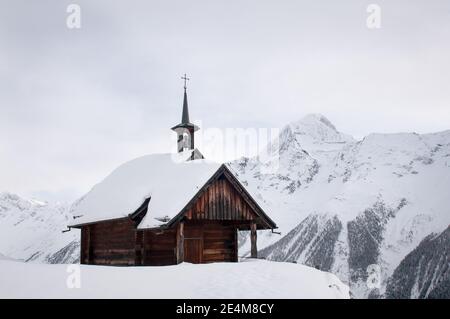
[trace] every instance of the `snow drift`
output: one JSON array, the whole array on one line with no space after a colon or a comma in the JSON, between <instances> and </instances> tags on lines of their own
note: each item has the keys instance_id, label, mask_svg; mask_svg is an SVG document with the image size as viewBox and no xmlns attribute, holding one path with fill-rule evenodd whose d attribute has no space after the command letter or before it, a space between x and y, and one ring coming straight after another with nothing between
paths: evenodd
<instances>
[{"instance_id":1,"label":"snow drift","mask_svg":"<svg viewBox=\"0 0 450 319\"><path fill-rule=\"evenodd\" d=\"M335 275L297 264L256 260L249 260L239 263L218 263L194 265L185 263L173 266L155 267L114 267L78 265L51 265L26 263L7 261L0 261L0 298L157 298L161 299L170 298L273 298L349 298L349 289ZM78 286L71 276L78 271L74 267L80 267L80 288L67 288Z\"/></svg>"}]
</instances>

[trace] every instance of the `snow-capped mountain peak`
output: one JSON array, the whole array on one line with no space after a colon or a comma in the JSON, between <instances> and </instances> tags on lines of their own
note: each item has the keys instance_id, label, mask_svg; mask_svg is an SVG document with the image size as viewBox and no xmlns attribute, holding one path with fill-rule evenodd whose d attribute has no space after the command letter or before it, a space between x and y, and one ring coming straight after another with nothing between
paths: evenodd
<instances>
[{"instance_id":1,"label":"snow-capped mountain peak","mask_svg":"<svg viewBox=\"0 0 450 319\"><path fill-rule=\"evenodd\" d=\"M448 188L450 190L450 131L428 134L407 133L385 134L378 133L370 134L359 141L338 131L330 121L320 114L312 114L289 124L280 133L277 169L268 173L257 159L247 159L230 163L244 183L256 194L267 211L279 225L284 238L262 233L259 241L265 257L270 259L303 263L336 273L344 281L349 283L355 297L377 296L385 292L387 280L405 256L420 243L423 238L432 232L439 233L450 223ZM382 284L378 290L369 289L366 285L368 265L378 265L382 272ZM243 242L243 250L248 249L247 244Z\"/></svg>"},{"instance_id":2,"label":"snow-capped mountain peak","mask_svg":"<svg viewBox=\"0 0 450 319\"><path fill-rule=\"evenodd\" d=\"M307 135L315 136L318 138L322 138L326 137L327 133L335 134L339 133L335 126L331 122L328 118L321 114L316 113L308 114L299 120L291 122L289 125L295 128L299 133L303 131Z\"/></svg>"},{"instance_id":3,"label":"snow-capped mountain peak","mask_svg":"<svg viewBox=\"0 0 450 319\"><path fill-rule=\"evenodd\" d=\"M292 122L287 126L291 127L292 131L301 138L307 138L307 139L315 142L330 143L339 143L352 142L355 140L350 136L342 133L338 131L331 121L324 116L320 114L309 114L297 121Z\"/></svg>"}]
</instances>

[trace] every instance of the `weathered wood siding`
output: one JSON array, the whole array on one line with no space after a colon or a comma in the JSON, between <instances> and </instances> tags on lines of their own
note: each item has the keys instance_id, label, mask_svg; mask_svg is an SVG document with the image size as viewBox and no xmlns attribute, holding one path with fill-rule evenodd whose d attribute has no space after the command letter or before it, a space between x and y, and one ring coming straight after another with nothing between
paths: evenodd
<instances>
[{"instance_id":1,"label":"weathered wood siding","mask_svg":"<svg viewBox=\"0 0 450 319\"><path fill-rule=\"evenodd\" d=\"M233 262L238 260L237 233L237 229L235 225L224 222L216 221L218 222L186 222L184 231L185 237L184 241L187 248L185 251L185 261L196 263L223 262ZM201 251L199 256L193 258L189 256L189 253L196 253L197 249L197 243L199 243L202 251ZM190 246L189 240L192 241Z\"/></svg>"},{"instance_id":2,"label":"weathered wood siding","mask_svg":"<svg viewBox=\"0 0 450 319\"><path fill-rule=\"evenodd\" d=\"M237 242L235 234L237 233L237 229L233 226L217 225L213 225L205 224L204 227L203 258L203 262L237 261Z\"/></svg>"},{"instance_id":3,"label":"weathered wood siding","mask_svg":"<svg viewBox=\"0 0 450 319\"><path fill-rule=\"evenodd\" d=\"M186 212L185 215L188 220L223 220L246 221L251 221L255 219L255 214L253 210L231 184L226 178L220 178L211 184L205 192L200 196L196 200Z\"/></svg>"},{"instance_id":4,"label":"weathered wood siding","mask_svg":"<svg viewBox=\"0 0 450 319\"><path fill-rule=\"evenodd\" d=\"M129 265L167 265L176 264L175 247L175 229L164 230L164 232L151 230L136 230L134 222L129 219L122 219L111 221L105 221L81 227L81 248L80 263L85 264L122 266Z\"/></svg>"},{"instance_id":5,"label":"weathered wood siding","mask_svg":"<svg viewBox=\"0 0 450 319\"><path fill-rule=\"evenodd\" d=\"M141 264L144 265L153 265L157 266L162 265L171 265L176 264L176 229L168 229L163 232L159 231L148 230L138 231L138 233L142 233L143 251L142 255L143 257Z\"/></svg>"},{"instance_id":6,"label":"weathered wood siding","mask_svg":"<svg viewBox=\"0 0 450 319\"><path fill-rule=\"evenodd\" d=\"M81 264L110 265L134 265L135 261L135 230L134 223L128 219L119 219L121 220L106 221L93 224L82 227L81 250Z\"/></svg>"},{"instance_id":7,"label":"weathered wood siding","mask_svg":"<svg viewBox=\"0 0 450 319\"><path fill-rule=\"evenodd\" d=\"M82 227L81 234L81 264L124 266L131 265L142 265L153 266L172 265L177 263L176 252L176 227L162 231L150 230L136 230L133 221L126 219L121 220L101 222ZM224 262L238 261L237 232L236 223L224 221L186 221L184 230L185 238L185 261L195 263Z\"/></svg>"}]
</instances>

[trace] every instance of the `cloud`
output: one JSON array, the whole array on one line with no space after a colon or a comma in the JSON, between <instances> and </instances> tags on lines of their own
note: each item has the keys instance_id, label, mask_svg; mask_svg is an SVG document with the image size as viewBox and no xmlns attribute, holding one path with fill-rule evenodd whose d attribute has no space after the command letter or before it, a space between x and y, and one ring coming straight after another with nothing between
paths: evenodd
<instances>
[{"instance_id":1,"label":"cloud","mask_svg":"<svg viewBox=\"0 0 450 319\"><path fill-rule=\"evenodd\" d=\"M122 162L144 154L172 151L170 127L177 123L181 115L182 81L178 78L185 72L190 75L189 94L191 117L202 122L205 128L279 127L308 113L324 113L342 131L361 137L371 132L392 132L403 131L432 132L449 128L450 74L450 45L449 1L435 1L432 6L422 1L377 1L382 9L382 29L368 30L365 24L367 3L355 0L335 1L239 1L216 2L208 1L76 1L82 9L82 29L68 30L65 23L67 5L73 1L9 1L0 3L0 189L32 196L38 195L53 199L72 200L81 195Z\"/></svg>"}]
</instances>

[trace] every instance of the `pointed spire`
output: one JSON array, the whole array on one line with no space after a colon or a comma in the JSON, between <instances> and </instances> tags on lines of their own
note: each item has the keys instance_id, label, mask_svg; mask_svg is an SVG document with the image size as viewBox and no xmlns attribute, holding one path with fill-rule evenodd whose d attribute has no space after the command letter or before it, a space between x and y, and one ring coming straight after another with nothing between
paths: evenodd
<instances>
[{"instance_id":1,"label":"pointed spire","mask_svg":"<svg viewBox=\"0 0 450 319\"><path fill-rule=\"evenodd\" d=\"M187 96L186 87L184 87L184 95L183 106L182 117L181 124L188 124L189 122L189 116L188 105Z\"/></svg>"},{"instance_id":2,"label":"pointed spire","mask_svg":"<svg viewBox=\"0 0 450 319\"><path fill-rule=\"evenodd\" d=\"M200 128L191 122L190 124L188 105L187 92L187 88L186 84L189 79L186 74L180 78L185 81L184 82L184 94L183 103L182 118L181 123L173 127L172 126L172 130L176 130L180 128L185 128L189 130L196 131Z\"/></svg>"}]
</instances>

